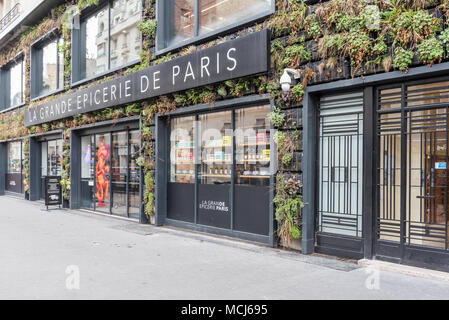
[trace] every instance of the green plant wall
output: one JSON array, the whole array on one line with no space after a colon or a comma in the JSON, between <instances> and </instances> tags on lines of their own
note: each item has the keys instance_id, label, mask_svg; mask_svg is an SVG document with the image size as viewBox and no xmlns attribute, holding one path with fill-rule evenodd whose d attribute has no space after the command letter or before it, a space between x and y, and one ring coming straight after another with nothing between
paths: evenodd
<instances>
[{"instance_id":1,"label":"green plant wall","mask_svg":"<svg viewBox=\"0 0 449 320\"><path fill-rule=\"evenodd\" d=\"M388 72L396 69L407 72L410 67L421 64L429 65L446 61L449 38L448 28L449 0L426 1L422 0L340 0L324 1L309 5L300 0L277 0L275 13L264 21L258 21L231 34L159 56L154 55L155 38L157 27L154 0L144 0L143 18L139 26L143 39L141 62L125 70L120 70L105 77L70 89L70 77L71 33L69 20L72 14L87 6L95 6L99 2L95 0L73 1L54 9L37 25L24 32L21 38L11 47L0 50L0 67L22 51L25 55L27 84L29 88L29 48L32 42L55 27L64 37L65 93L30 102L28 90L26 96L27 107L45 102L74 91L126 74L213 46L225 41L267 28L272 31L270 50L271 54L271 70L267 74L236 79L162 96L139 103L102 110L28 128L23 127L23 109L0 114L0 141L60 129L64 132L64 153L62 179L64 198L69 200L70 184L70 129L82 125L137 115L142 119L141 155L138 161L143 170L145 183L144 196L145 213L149 216L154 215L154 138L152 134L155 114L191 105L255 94L269 94L275 102L276 108L269 116L271 123L279 130L276 135L279 169L277 176L275 205L278 231L282 244L287 246L292 239L301 236L301 209L304 205L301 198L300 163L297 159L302 147L301 128L299 123L292 124L287 114L293 110L300 113L303 94L309 84L378 72ZM283 93L279 84L280 75L285 67L298 69L302 77L289 93ZM346 66L351 70L346 76L344 71ZM29 185L27 175L24 184Z\"/></svg>"}]
</instances>

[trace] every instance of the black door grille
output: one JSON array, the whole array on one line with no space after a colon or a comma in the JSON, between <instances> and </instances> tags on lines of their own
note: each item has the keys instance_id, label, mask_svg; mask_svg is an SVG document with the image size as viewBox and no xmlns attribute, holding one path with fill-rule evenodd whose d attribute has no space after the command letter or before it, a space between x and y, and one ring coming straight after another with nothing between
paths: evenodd
<instances>
[{"instance_id":1,"label":"black door grille","mask_svg":"<svg viewBox=\"0 0 449 320\"><path fill-rule=\"evenodd\" d=\"M449 185L448 166L449 88L449 82L419 83L403 84L399 86L378 89L378 146L379 154L377 170L378 187L377 192L378 205L376 227L377 245L388 243L397 244L395 257L403 257L405 248L418 247L447 252L448 248L448 203Z\"/></svg>"},{"instance_id":2,"label":"black door grille","mask_svg":"<svg viewBox=\"0 0 449 320\"><path fill-rule=\"evenodd\" d=\"M350 94L325 96L320 99L319 154L319 178L318 219L317 224L319 232L323 232L358 237L362 237L362 178L363 134L363 94L359 92Z\"/></svg>"}]
</instances>

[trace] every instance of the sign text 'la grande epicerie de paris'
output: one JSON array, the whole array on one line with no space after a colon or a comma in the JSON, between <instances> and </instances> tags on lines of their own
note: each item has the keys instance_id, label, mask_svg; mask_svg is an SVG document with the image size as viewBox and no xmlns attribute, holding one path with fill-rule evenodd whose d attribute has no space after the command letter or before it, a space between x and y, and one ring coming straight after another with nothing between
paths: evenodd
<instances>
[{"instance_id":1,"label":"sign text 'la grande epicerie de paris'","mask_svg":"<svg viewBox=\"0 0 449 320\"><path fill-rule=\"evenodd\" d=\"M162 95L240 77L267 72L269 67L268 45L269 35L268 30L264 30L188 55L177 58L170 61L135 72L129 75L117 78L61 97L36 106L30 107L25 112L25 126L31 126L105 108L134 102Z\"/></svg>"}]
</instances>

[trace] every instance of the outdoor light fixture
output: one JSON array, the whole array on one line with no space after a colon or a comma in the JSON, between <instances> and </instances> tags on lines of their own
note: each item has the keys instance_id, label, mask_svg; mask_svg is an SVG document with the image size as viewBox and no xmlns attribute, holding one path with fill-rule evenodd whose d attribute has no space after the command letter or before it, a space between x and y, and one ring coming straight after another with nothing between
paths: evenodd
<instances>
[{"instance_id":1,"label":"outdoor light fixture","mask_svg":"<svg viewBox=\"0 0 449 320\"><path fill-rule=\"evenodd\" d=\"M294 79L298 79L300 78L300 74L297 70L289 68L285 68L283 73L280 79L280 83L283 91L287 93L290 89L290 85L292 84L292 80L289 74L290 72L294 77Z\"/></svg>"}]
</instances>

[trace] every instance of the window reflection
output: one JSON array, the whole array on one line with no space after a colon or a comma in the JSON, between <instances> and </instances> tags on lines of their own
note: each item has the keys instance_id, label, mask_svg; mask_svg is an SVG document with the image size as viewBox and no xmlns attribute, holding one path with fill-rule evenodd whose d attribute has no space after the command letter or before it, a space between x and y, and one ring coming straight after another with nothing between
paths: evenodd
<instances>
[{"instance_id":1,"label":"window reflection","mask_svg":"<svg viewBox=\"0 0 449 320\"><path fill-rule=\"evenodd\" d=\"M117 0L113 2L111 10L111 55L110 59L111 65L111 69L139 59L139 53L141 49L141 40L140 33L138 29L138 24L141 18L141 1L137 0L131 1Z\"/></svg>"},{"instance_id":2,"label":"window reflection","mask_svg":"<svg viewBox=\"0 0 449 320\"><path fill-rule=\"evenodd\" d=\"M172 1L165 1L165 10L166 14L165 19L167 19L167 45L169 46L178 42L184 41L193 37L195 28L194 27L194 0L176 0Z\"/></svg>"},{"instance_id":3,"label":"window reflection","mask_svg":"<svg viewBox=\"0 0 449 320\"><path fill-rule=\"evenodd\" d=\"M13 65L10 69L10 106L16 106L24 102L24 92L23 88L24 88L23 65L23 60Z\"/></svg>"},{"instance_id":4,"label":"window reflection","mask_svg":"<svg viewBox=\"0 0 449 320\"><path fill-rule=\"evenodd\" d=\"M62 44L62 39L56 39L46 45L42 49L42 82L40 90L39 95L44 95L62 88L63 82L63 63L62 50L59 49Z\"/></svg>"},{"instance_id":5,"label":"window reflection","mask_svg":"<svg viewBox=\"0 0 449 320\"><path fill-rule=\"evenodd\" d=\"M21 143L20 141L18 142L13 142L8 144L8 158L7 173L21 173Z\"/></svg>"},{"instance_id":6,"label":"window reflection","mask_svg":"<svg viewBox=\"0 0 449 320\"><path fill-rule=\"evenodd\" d=\"M108 46L108 34L107 27L109 22L108 15L108 8L106 7L101 10L97 13L86 20L85 34L86 44L85 42L86 50L85 58L86 60L85 77L89 78L106 71L108 62L106 54Z\"/></svg>"},{"instance_id":7,"label":"window reflection","mask_svg":"<svg viewBox=\"0 0 449 320\"><path fill-rule=\"evenodd\" d=\"M271 0L248 0L244 1L238 0L199 0L199 34L202 35L248 18L249 16L253 16L271 9Z\"/></svg>"}]
</instances>

